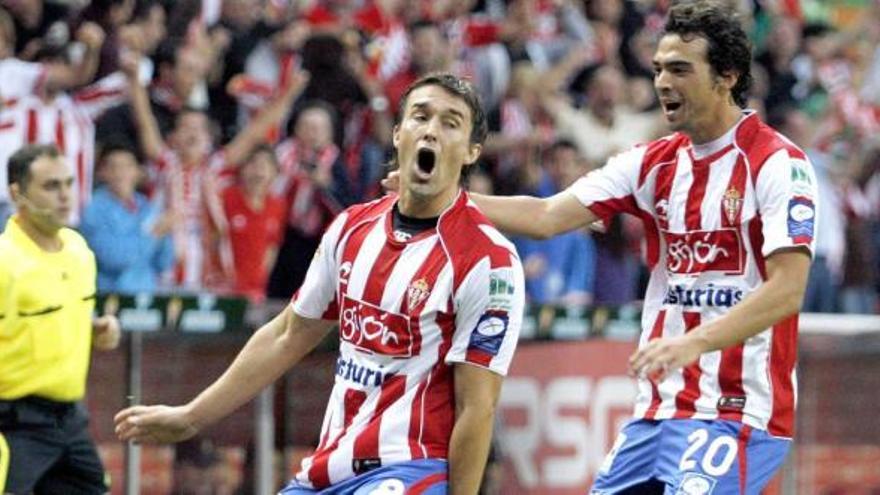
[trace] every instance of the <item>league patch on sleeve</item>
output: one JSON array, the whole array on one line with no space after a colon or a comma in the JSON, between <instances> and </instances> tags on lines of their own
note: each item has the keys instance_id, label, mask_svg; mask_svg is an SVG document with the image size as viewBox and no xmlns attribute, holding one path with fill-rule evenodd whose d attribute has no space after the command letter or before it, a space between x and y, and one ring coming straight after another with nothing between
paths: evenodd
<instances>
[{"instance_id":1,"label":"league patch on sleeve","mask_svg":"<svg viewBox=\"0 0 880 495\"><path fill-rule=\"evenodd\" d=\"M788 235L795 243L802 244L807 244L812 242L814 236L815 214L815 207L812 199L804 196L794 196L789 202L787 223Z\"/></svg>"},{"instance_id":2,"label":"league patch on sleeve","mask_svg":"<svg viewBox=\"0 0 880 495\"><path fill-rule=\"evenodd\" d=\"M467 353L466 360L472 362L487 366L493 357L497 355L503 342L509 323L509 315L507 311L495 310L491 310L485 312L480 318L476 326L471 333Z\"/></svg>"}]
</instances>

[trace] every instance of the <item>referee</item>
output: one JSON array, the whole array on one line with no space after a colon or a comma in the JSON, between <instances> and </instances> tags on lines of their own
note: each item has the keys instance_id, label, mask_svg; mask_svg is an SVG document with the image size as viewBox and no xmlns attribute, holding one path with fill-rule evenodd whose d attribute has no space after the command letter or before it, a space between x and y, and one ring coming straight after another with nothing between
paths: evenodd
<instances>
[{"instance_id":1,"label":"referee","mask_svg":"<svg viewBox=\"0 0 880 495\"><path fill-rule=\"evenodd\" d=\"M81 401L84 395L91 347L103 350L115 349L119 341L119 323L112 315L94 318L96 271L94 255L80 235L64 226L74 204L72 171L54 146L28 145L16 152L8 161L8 178L10 195L19 212L8 220L5 231L0 236L0 494L100 494L108 491L102 464L87 428L88 418Z\"/></svg>"}]
</instances>

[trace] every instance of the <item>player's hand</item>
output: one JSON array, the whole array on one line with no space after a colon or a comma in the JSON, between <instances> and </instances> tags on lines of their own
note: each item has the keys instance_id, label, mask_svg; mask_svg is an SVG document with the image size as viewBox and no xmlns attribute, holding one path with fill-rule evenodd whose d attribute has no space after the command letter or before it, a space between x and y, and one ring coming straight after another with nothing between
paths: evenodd
<instances>
[{"instance_id":1,"label":"player's hand","mask_svg":"<svg viewBox=\"0 0 880 495\"><path fill-rule=\"evenodd\" d=\"M699 358L703 351L701 342L689 335L675 337L654 339L644 347L633 354L629 360L629 372L631 376L645 377L657 383L665 379L670 373L695 361Z\"/></svg>"},{"instance_id":2,"label":"player's hand","mask_svg":"<svg viewBox=\"0 0 880 495\"><path fill-rule=\"evenodd\" d=\"M394 170L389 172L388 176L381 181L382 187L388 191L395 192L399 192L399 180L400 173L398 170Z\"/></svg>"},{"instance_id":3,"label":"player's hand","mask_svg":"<svg viewBox=\"0 0 880 495\"><path fill-rule=\"evenodd\" d=\"M110 315L105 315L94 319L93 324L93 346L97 349L103 351L107 351L115 349L118 345L120 340L120 325L116 316Z\"/></svg>"},{"instance_id":4,"label":"player's hand","mask_svg":"<svg viewBox=\"0 0 880 495\"><path fill-rule=\"evenodd\" d=\"M114 419L116 435L120 440L151 443L170 443L184 441L196 435L199 429L191 418L185 405L174 407L162 405L153 406L134 406L117 413Z\"/></svg>"}]
</instances>

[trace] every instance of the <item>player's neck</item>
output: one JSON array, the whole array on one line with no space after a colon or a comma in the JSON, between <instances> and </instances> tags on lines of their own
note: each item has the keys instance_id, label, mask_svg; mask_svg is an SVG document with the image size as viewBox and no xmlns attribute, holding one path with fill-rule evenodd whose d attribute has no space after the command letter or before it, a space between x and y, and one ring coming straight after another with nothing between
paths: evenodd
<instances>
[{"instance_id":1,"label":"player's neck","mask_svg":"<svg viewBox=\"0 0 880 495\"><path fill-rule=\"evenodd\" d=\"M400 212L406 216L419 219L438 217L444 211L454 202L458 192L458 187L445 191L443 191L435 195L425 196L404 189L401 193L398 205Z\"/></svg>"},{"instance_id":2,"label":"player's neck","mask_svg":"<svg viewBox=\"0 0 880 495\"><path fill-rule=\"evenodd\" d=\"M709 143L723 136L740 121L743 115L743 110L739 107L735 105L725 105L721 110L711 116L711 118L697 126L695 129L688 133L691 140L694 144L704 144Z\"/></svg>"}]
</instances>

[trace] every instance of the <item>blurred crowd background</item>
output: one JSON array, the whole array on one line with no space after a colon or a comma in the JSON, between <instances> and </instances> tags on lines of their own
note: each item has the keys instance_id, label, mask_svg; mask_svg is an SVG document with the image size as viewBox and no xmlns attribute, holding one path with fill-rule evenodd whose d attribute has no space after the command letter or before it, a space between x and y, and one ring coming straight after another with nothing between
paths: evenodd
<instances>
[{"instance_id":1,"label":"blurred crowd background","mask_svg":"<svg viewBox=\"0 0 880 495\"><path fill-rule=\"evenodd\" d=\"M101 291L132 294L147 291L240 294L257 301L289 298L301 282L325 225L346 206L378 197L391 155L391 132L406 85L429 72L448 71L472 79L481 93L491 130L482 158L466 175L467 188L484 193L553 195L618 152L667 133L652 87L652 58L669 0L0 0L0 229L13 210L5 185L6 159L24 143L55 143L63 152L76 175L77 210L70 221L86 237L97 256ZM877 313L880 282L880 6L879 0L742 0L729 2L742 14L754 44L754 90L748 105L807 152L816 168L821 198L818 243L804 310L812 312ZM526 269L528 299L535 304L574 307L617 306L639 300L645 280L640 223L619 217L603 231L577 231L546 241L515 239ZM231 481L206 481L220 454L201 441L180 448L175 483L214 487L210 493L224 493Z\"/></svg>"},{"instance_id":2,"label":"blurred crowd background","mask_svg":"<svg viewBox=\"0 0 880 495\"><path fill-rule=\"evenodd\" d=\"M97 255L100 289L119 292L175 290L244 294L255 300L289 297L300 283L325 225L347 205L379 197L391 150L391 133L403 91L413 80L432 71L449 71L469 78L479 87L492 129L481 159L466 178L470 190L499 194L552 195L620 150L667 133L652 89L652 56L669 0L66 0L1 0L0 5L0 162L26 142L56 143L76 172L78 208L70 223L85 235ZM880 228L880 2L873 0L731 0L745 20L754 44L754 89L749 106L807 151L816 168L821 198L818 246L805 308L809 312L877 313ZM574 232L547 241L515 240L526 269L530 302L541 304L614 306L638 300L644 280L639 224L620 217L603 232ZM5 186L0 194L0 223L12 212Z\"/></svg>"}]
</instances>

